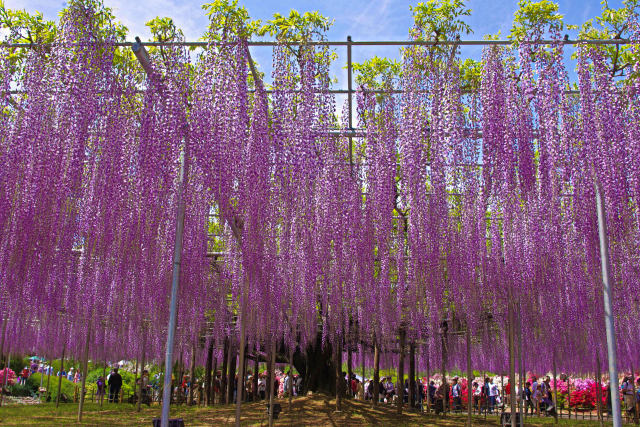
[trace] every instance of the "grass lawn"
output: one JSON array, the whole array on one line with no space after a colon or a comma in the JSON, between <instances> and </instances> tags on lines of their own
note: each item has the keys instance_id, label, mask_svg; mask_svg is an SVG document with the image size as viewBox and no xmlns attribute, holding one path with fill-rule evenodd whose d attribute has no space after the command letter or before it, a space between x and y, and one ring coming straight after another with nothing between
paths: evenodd
<instances>
[{"instance_id":1,"label":"grass lawn","mask_svg":"<svg viewBox=\"0 0 640 427\"><path fill-rule=\"evenodd\" d=\"M351 400L344 401L343 412L335 413L335 400L322 394L294 399L292 411L288 412L288 400L277 400L282 406L283 411L275 424L283 426L363 426L370 425L393 426L463 426L466 420L465 415L450 415L445 418L430 415L406 412L400 416L396 415L395 408L388 405L381 405L374 410L369 404ZM45 404L25 406L3 406L0 410L0 426L21 426L36 425L41 426L60 425L112 426L152 425L152 418L159 416L161 406L155 405L149 408L144 405L139 414L131 404L105 404L101 410L98 404L86 403L82 424L77 423L77 404L61 404L57 411L55 404ZM212 426L232 425L235 420L235 406L225 405L211 408L179 406L172 409L171 418L183 418L186 426ZM243 404L243 425L262 426L268 424L265 402ZM498 417L476 417L473 422L473 426L499 426ZM597 421L560 420L559 424L566 426L597 426ZM553 425L553 418L529 418L525 425L531 426Z\"/></svg>"}]
</instances>

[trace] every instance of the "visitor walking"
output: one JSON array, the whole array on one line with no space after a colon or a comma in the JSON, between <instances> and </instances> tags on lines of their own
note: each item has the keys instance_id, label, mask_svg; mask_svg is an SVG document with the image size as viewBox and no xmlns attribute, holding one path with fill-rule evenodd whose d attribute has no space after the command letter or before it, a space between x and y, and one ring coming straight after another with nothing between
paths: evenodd
<instances>
[{"instance_id":1,"label":"visitor walking","mask_svg":"<svg viewBox=\"0 0 640 427\"><path fill-rule=\"evenodd\" d=\"M489 413L492 413L496 406L499 393L498 386L494 382L494 378L490 378L489 389Z\"/></svg>"},{"instance_id":2,"label":"visitor walking","mask_svg":"<svg viewBox=\"0 0 640 427\"><path fill-rule=\"evenodd\" d=\"M105 393L106 388L105 379L101 376L99 376L96 382L96 400L101 402L103 400Z\"/></svg>"},{"instance_id":3,"label":"visitor walking","mask_svg":"<svg viewBox=\"0 0 640 427\"><path fill-rule=\"evenodd\" d=\"M635 411L635 397L634 395L632 377L626 376L623 380L621 386L621 390L623 397L625 408L629 416L633 415Z\"/></svg>"},{"instance_id":4,"label":"visitor walking","mask_svg":"<svg viewBox=\"0 0 640 427\"><path fill-rule=\"evenodd\" d=\"M453 384L451 388L451 392L453 399L453 410L458 412L462 410L461 389L458 377L454 377L453 380Z\"/></svg>"},{"instance_id":5,"label":"visitor walking","mask_svg":"<svg viewBox=\"0 0 640 427\"><path fill-rule=\"evenodd\" d=\"M109 402L118 403L118 398L122 385L122 377L118 372L118 368L114 368L108 379L109 391Z\"/></svg>"},{"instance_id":6,"label":"visitor walking","mask_svg":"<svg viewBox=\"0 0 640 427\"><path fill-rule=\"evenodd\" d=\"M524 403L525 414L529 414L529 408L532 416L534 413L535 406L534 406L532 398L531 383L527 381L525 385L525 387L522 394L522 398Z\"/></svg>"}]
</instances>

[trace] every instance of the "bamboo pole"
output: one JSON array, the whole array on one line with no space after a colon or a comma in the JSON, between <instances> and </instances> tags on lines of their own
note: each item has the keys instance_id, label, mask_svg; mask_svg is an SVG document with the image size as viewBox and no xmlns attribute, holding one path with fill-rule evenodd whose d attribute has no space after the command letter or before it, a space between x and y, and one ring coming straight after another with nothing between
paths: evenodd
<instances>
[{"instance_id":1,"label":"bamboo pole","mask_svg":"<svg viewBox=\"0 0 640 427\"><path fill-rule=\"evenodd\" d=\"M88 358L89 346L91 331L91 320L89 320L87 329L87 333L84 352L83 359L81 389L79 405L78 410L78 414L77 418L79 423L82 422L83 411L86 389L86 379L88 372Z\"/></svg>"}]
</instances>

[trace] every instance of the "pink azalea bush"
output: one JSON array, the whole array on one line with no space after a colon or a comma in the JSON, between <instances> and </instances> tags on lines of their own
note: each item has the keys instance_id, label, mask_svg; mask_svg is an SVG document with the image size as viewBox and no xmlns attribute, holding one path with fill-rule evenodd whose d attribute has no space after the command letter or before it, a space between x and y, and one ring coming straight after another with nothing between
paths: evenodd
<instances>
[{"instance_id":1,"label":"pink azalea bush","mask_svg":"<svg viewBox=\"0 0 640 427\"><path fill-rule=\"evenodd\" d=\"M1 387L5 385L5 375L7 375L6 382L7 385L11 385L15 384L17 378L15 372L9 368L5 368L5 369L0 370L0 387ZM8 375L7 373L8 370Z\"/></svg>"}]
</instances>

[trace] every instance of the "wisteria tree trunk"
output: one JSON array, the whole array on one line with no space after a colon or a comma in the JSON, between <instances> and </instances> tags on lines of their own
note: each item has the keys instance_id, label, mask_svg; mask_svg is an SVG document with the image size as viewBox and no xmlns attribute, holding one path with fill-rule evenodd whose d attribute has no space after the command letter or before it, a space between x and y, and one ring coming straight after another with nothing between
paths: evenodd
<instances>
[{"instance_id":1,"label":"wisteria tree trunk","mask_svg":"<svg viewBox=\"0 0 640 427\"><path fill-rule=\"evenodd\" d=\"M320 392L326 393L332 395L336 393L335 368L332 353L332 346L327 343L323 348L321 333L318 333L315 345L307 347L306 355L297 349L293 356L293 364L302 377L307 379L303 389L307 392L311 391L315 393Z\"/></svg>"}]
</instances>

